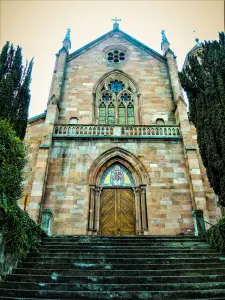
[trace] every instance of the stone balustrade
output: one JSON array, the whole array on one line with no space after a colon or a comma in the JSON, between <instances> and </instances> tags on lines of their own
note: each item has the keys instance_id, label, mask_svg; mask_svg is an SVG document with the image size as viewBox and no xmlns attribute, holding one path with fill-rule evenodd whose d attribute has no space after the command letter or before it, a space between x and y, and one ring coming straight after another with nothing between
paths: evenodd
<instances>
[{"instance_id":1,"label":"stone balustrade","mask_svg":"<svg viewBox=\"0 0 225 300\"><path fill-rule=\"evenodd\" d=\"M79 125L59 125L55 126L54 130L53 137L66 137L71 138L75 137L90 138L92 137L97 138L105 138L103 137L112 138L125 138L123 137L132 138L170 138L181 139L180 131L178 126L171 126L167 125L159 126L155 125L151 126L141 126L135 125L129 126L118 126L96 125Z\"/></svg>"}]
</instances>

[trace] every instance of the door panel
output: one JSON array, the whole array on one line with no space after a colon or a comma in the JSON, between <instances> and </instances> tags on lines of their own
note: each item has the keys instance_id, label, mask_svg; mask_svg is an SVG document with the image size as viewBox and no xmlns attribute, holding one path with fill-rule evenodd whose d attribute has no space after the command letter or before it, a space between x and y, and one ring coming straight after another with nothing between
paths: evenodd
<instances>
[{"instance_id":1,"label":"door panel","mask_svg":"<svg viewBox=\"0 0 225 300\"><path fill-rule=\"evenodd\" d=\"M100 235L135 235L135 214L134 195L131 189L103 189L101 194L100 217Z\"/></svg>"},{"instance_id":2,"label":"door panel","mask_svg":"<svg viewBox=\"0 0 225 300\"><path fill-rule=\"evenodd\" d=\"M119 218L120 224L118 224L119 226L121 235L134 235L135 233L135 218L134 199L134 195L132 191L133 190L118 190L118 202L119 208L118 206Z\"/></svg>"},{"instance_id":3,"label":"door panel","mask_svg":"<svg viewBox=\"0 0 225 300\"><path fill-rule=\"evenodd\" d=\"M115 190L111 189L103 189L101 195L101 206L100 225L101 235L115 235Z\"/></svg>"}]
</instances>

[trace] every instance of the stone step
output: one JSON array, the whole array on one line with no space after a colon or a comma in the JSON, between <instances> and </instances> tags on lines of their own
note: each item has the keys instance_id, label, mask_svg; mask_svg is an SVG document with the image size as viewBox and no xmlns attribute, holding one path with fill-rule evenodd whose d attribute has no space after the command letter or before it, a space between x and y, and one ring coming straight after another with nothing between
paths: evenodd
<instances>
[{"instance_id":1,"label":"stone step","mask_svg":"<svg viewBox=\"0 0 225 300\"><path fill-rule=\"evenodd\" d=\"M34 260L30 262L25 261L18 264L18 267L31 268L45 268L49 267L60 268L74 268L74 266L85 265L104 265L109 264L112 266L120 265L121 267L126 268L130 265L136 266L137 265L146 265L146 267L150 265L155 265L158 269L160 266L169 265L174 265L172 264L178 265L182 267L188 265L198 264L198 266L208 264L212 266L219 264L225 267L225 261L218 258L175 258L177 257L169 258L159 258L149 259L148 257L134 258L133 257L128 259L124 258L114 258L116 257L108 258L104 257L98 258L88 258L78 257L72 260L72 261L68 259L63 262L55 261L54 259L49 261L44 261L38 258L38 261Z\"/></svg>"},{"instance_id":2,"label":"stone step","mask_svg":"<svg viewBox=\"0 0 225 300\"><path fill-rule=\"evenodd\" d=\"M203 240L205 241L198 239L170 239L162 239L158 240L154 239L150 240L150 239L112 239L108 240L100 239L76 239L66 240L48 239L46 240L42 240L41 244L102 244L106 245L111 244L109 245L120 244L148 244L154 244L175 243L203 243L207 241Z\"/></svg>"},{"instance_id":3,"label":"stone step","mask_svg":"<svg viewBox=\"0 0 225 300\"><path fill-rule=\"evenodd\" d=\"M152 236L130 237L68 236L57 236L49 238L44 238L37 252L29 253L25 261L18 264L17 268L12 270L12 274L6 276L0 284L0 299L34 300L41 299L119 299L190 299L206 299L210 300L225 299L225 257L209 247L205 241L194 237L166 236L160 237Z\"/></svg>"},{"instance_id":4,"label":"stone step","mask_svg":"<svg viewBox=\"0 0 225 300\"><path fill-rule=\"evenodd\" d=\"M24 299L30 298L37 299L80 299L86 300L89 299L130 299L134 300L139 299L187 299L208 299L212 300L213 298L220 299L225 299L225 289L205 290L195 290L169 291L128 291L108 291L104 292L92 291L71 291L63 290L65 291L44 290L29 290L23 289L19 290L13 289L0 289L0 294L3 299L8 299L5 297L16 297L17 300L21 297Z\"/></svg>"},{"instance_id":5,"label":"stone step","mask_svg":"<svg viewBox=\"0 0 225 300\"><path fill-rule=\"evenodd\" d=\"M165 269L158 269L158 265L155 265L155 268L153 270L153 265L149 265L150 269L146 268L145 265L141 265L136 269L131 267L134 265L127 265L131 268L127 269L123 269L119 264L116 269L114 264L114 269L111 269L111 265L107 265L102 268L101 267L93 269L91 266L87 269L82 268L82 264L80 269L76 268L72 269L46 268L47 269L27 268L17 268L12 270L12 274L43 275L54 276L55 273L58 276L171 276L171 268L173 271L173 276L183 276L206 275L225 275L225 268L218 264L213 266L205 265L204 267L200 266L196 267L188 266L184 269L179 266L172 265L175 267L171 267L169 264L167 269L165 264Z\"/></svg>"},{"instance_id":6,"label":"stone step","mask_svg":"<svg viewBox=\"0 0 225 300\"><path fill-rule=\"evenodd\" d=\"M169 247L171 248L165 247L166 248L160 247L140 247L134 246L136 247L132 247L126 246L128 247L121 246L123 247L117 246L113 246L115 247L109 246L101 246L93 247L91 246L87 247L83 247L75 246L77 247L63 248L59 248L55 247L54 249L50 248L38 248L36 253L63 253L61 252L70 253L76 253L77 251L81 252L90 251L106 251L119 252L123 253L127 251L130 252L138 252L142 251L142 253L149 252L159 252L157 253L169 252L171 253L175 251L176 252L190 251L192 252L201 251L208 252L210 251L215 252L215 250L213 250L207 247L189 247L183 248L181 247L177 248Z\"/></svg>"},{"instance_id":7,"label":"stone step","mask_svg":"<svg viewBox=\"0 0 225 300\"><path fill-rule=\"evenodd\" d=\"M133 255L132 258L126 258L123 254L117 255L119 254L107 254L99 255L101 254L91 255L84 255L80 254L73 257L71 256L67 258L65 257L39 257L38 262L33 258L27 258L25 263L34 264L53 264L57 261L57 264L71 264L83 262L86 263L116 263L116 264L120 263L123 264L132 263L160 264L179 263L177 264L188 263L204 263L208 262L211 263L215 263L222 262L225 266L225 258L219 255L215 256L210 255L210 256L205 255L204 257L199 255L195 257L191 256L186 256L181 254L180 257L176 255L158 255L152 256L147 254L143 256L144 255Z\"/></svg>"},{"instance_id":8,"label":"stone step","mask_svg":"<svg viewBox=\"0 0 225 300\"><path fill-rule=\"evenodd\" d=\"M74 282L70 284L68 283L41 283L19 282L13 282L13 289L16 290L24 289L27 290L44 290L42 291L49 290L60 291L64 290L69 291L138 291L162 291L185 290L202 290L221 289L225 289L225 282L209 282L211 281L203 283L165 283L161 284L157 283L151 284L152 283L142 284L112 284L114 283L108 284L103 283L99 284L97 283L87 284L82 284ZM11 283L3 281L1 284L1 289L11 289Z\"/></svg>"},{"instance_id":9,"label":"stone step","mask_svg":"<svg viewBox=\"0 0 225 300\"><path fill-rule=\"evenodd\" d=\"M193 238L202 239L202 238L194 236L195 235L109 235L105 236L99 235L52 235L49 237L43 237L43 239L47 239L51 238L52 239L59 238L64 239L71 238L75 238L98 239L96 238L105 239L119 239L142 238L149 238L154 239L171 238L171 239L178 238Z\"/></svg>"},{"instance_id":10,"label":"stone step","mask_svg":"<svg viewBox=\"0 0 225 300\"><path fill-rule=\"evenodd\" d=\"M35 257L36 259L37 257L39 262L50 262L50 261L65 262L69 260L95 258L124 258L129 259L130 257L135 258L150 258L148 259L163 258L167 259L170 258L185 259L189 258L210 259L219 259L222 257L217 253L175 253L177 254L171 253L153 253L155 254L149 253L140 253L142 252L136 253L124 253L118 252L114 253L106 252L98 252L94 253L92 252L84 253L80 252L78 253L60 253L62 254L55 253L54 255L43 253L40 254L32 253L32 255L28 255L26 259L26 262L30 262L34 261Z\"/></svg>"},{"instance_id":11,"label":"stone step","mask_svg":"<svg viewBox=\"0 0 225 300\"><path fill-rule=\"evenodd\" d=\"M100 284L104 283L109 284L136 284L159 283L193 283L216 282L225 282L225 275L204 275L182 276L173 275L165 276L128 276L130 275L124 276L58 276L53 274L52 276L46 275L32 275L28 274L25 277L24 274L11 274L6 276L5 281L10 282L28 282L35 283L33 282L40 283L55 283L53 282L62 283L67 283L72 284L70 283L85 284L96 283Z\"/></svg>"},{"instance_id":12,"label":"stone step","mask_svg":"<svg viewBox=\"0 0 225 300\"><path fill-rule=\"evenodd\" d=\"M119 241L129 242L138 241L138 242L145 241L151 242L158 241L194 241L192 240L199 241L204 241L206 240L198 237L192 236L184 237L186 236L163 236L159 237L147 236L112 236L108 237L96 236L84 236L64 237L60 237L56 236L58 237L52 237L44 238L43 237L42 242L71 242L71 241L76 242L83 240L84 241L93 242L98 241L106 243L106 242Z\"/></svg>"},{"instance_id":13,"label":"stone step","mask_svg":"<svg viewBox=\"0 0 225 300\"><path fill-rule=\"evenodd\" d=\"M218 252L212 249L180 249L182 248L176 249L170 249L172 248L166 249L154 249L146 249L145 247L143 252L143 248L130 249L124 248L125 249L117 248L108 248L90 249L90 247L86 248L88 249L71 249L67 252L60 250L57 252L55 252L54 256L69 255L73 253L75 254L73 255L82 254L87 255L92 254L94 255L98 253L103 253L107 254L108 253L119 254L123 253L125 255L129 255L131 256L135 254L135 255L140 253L142 255L149 254L147 253L154 255L172 255L170 254L178 255L182 254L199 255L218 255ZM40 251L43 249L39 249L38 252L32 252L27 254L27 257L36 257L45 255L49 255L52 256L52 250L45 249L45 251Z\"/></svg>"},{"instance_id":14,"label":"stone step","mask_svg":"<svg viewBox=\"0 0 225 300\"><path fill-rule=\"evenodd\" d=\"M171 248L169 249L176 248L209 248L209 246L207 243L195 242L182 242L172 243L174 242L168 243L159 243L152 245L149 243L140 244L138 243L130 243L126 246L119 244L113 243L115 244L109 244L105 245L104 243L96 243L98 242L90 244L86 243L79 244L73 243L56 244L58 243L49 243L41 244L39 248L37 249L58 249L56 250L65 249L74 249L75 246L78 249L87 248L91 249L96 248L112 248L114 247L123 249L126 248L137 248L135 249L146 247L150 249L152 248L154 249L159 248L157 249L164 248Z\"/></svg>"}]
</instances>

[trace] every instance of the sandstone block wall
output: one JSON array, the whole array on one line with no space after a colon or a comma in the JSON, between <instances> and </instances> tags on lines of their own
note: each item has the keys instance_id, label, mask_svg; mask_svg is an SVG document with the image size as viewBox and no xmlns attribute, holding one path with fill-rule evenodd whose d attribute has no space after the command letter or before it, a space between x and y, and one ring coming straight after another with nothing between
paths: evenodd
<instances>
[{"instance_id":1,"label":"sandstone block wall","mask_svg":"<svg viewBox=\"0 0 225 300\"><path fill-rule=\"evenodd\" d=\"M135 46L131 44L122 37L114 35L114 36L106 40L79 56L67 63L65 79L62 97L60 104L60 109L59 122L62 124L68 124L71 117L77 117L80 124L89 124L93 123L93 89L98 80L104 75L116 68L124 72L133 78L139 86L141 91L140 102L141 115L142 119L141 122L143 125L155 123L157 118L163 118L167 124L175 124L175 119L172 110L174 106L172 98L172 94L168 74L166 63L161 61ZM107 47L113 45L119 45L124 46L130 50L130 58L125 62L114 65L106 61L103 54L103 50Z\"/></svg>"},{"instance_id":2,"label":"sandstone block wall","mask_svg":"<svg viewBox=\"0 0 225 300\"><path fill-rule=\"evenodd\" d=\"M150 182L147 188L147 204L149 227L149 234L178 234L190 228L193 228L192 212L190 193L186 170L184 157L181 142L177 141L151 141L143 140L139 141L131 140L114 140L110 141L106 140L73 140L55 141L53 145L50 162L44 204L44 208L49 208L53 210L54 217L53 234L86 234L89 198L89 186L87 180L87 172L95 160L105 151L114 147L120 147L128 151L137 156L146 168L149 175Z\"/></svg>"},{"instance_id":3,"label":"sandstone block wall","mask_svg":"<svg viewBox=\"0 0 225 300\"><path fill-rule=\"evenodd\" d=\"M28 162L25 171L24 178L25 176L24 187L24 195L30 195L31 190L33 182L35 169L38 155L39 149L44 131L44 125L45 127L44 119L46 118L41 118L36 121L30 122L29 121L28 126L26 132L25 142L28 152ZM19 204L22 204L22 198L19 202ZM30 208L32 207L32 203L30 203Z\"/></svg>"}]
</instances>

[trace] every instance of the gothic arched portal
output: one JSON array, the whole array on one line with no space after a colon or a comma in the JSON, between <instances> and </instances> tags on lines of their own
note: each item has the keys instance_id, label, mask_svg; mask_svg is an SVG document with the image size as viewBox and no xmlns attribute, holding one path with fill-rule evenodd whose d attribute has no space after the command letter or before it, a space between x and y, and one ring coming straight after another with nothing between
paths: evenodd
<instances>
[{"instance_id":1,"label":"gothic arched portal","mask_svg":"<svg viewBox=\"0 0 225 300\"><path fill-rule=\"evenodd\" d=\"M89 184L90 191L89 196L88 232L93 234L108 235L127 235L144 234L148 229L146 195L146 187L149 182L147 171L138 158L131 153L121 148L114 148L105 152L96 159L88 172L87 180Z\"/></svg>"}]
</instances>

